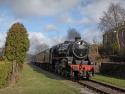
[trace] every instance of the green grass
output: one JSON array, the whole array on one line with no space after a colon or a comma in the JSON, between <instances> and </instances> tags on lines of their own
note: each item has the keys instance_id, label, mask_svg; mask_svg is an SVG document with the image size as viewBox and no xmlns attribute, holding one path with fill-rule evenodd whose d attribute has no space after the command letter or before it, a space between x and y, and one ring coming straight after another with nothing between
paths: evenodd
<instances>
[{"instance_id":1,"label":"green grass","mask_svg":"<svg viewBox=\"0 0 125 94\"><path fill-rule=\"evenodd\" d=\"M26 63L24 66L24 68L20 76L20 80L13 86L8 87L0 90L0 94L80 94L80 91L79 90L72 87L70 87L60 79L56 79L54 75L44 71L41 72L41 70L35 67L27 65Z\"/></svg>"},{"instance_id":2,"label":"green grass","mask_svg":"<svg viewBox=\"0 0 125 94\"><path fill-rule=\"evenodd\" d=\"M11 71L11 63L8 62L0 61L0 87L1 87L6 84L7 80L8 77Z\"/></svg>"},{"instance_id":3,"label":"green grass","mask_svg":"<svg viewBox=\"0 0 125 94\"><path fill-rule=\"evenodd\" d=\"M93 77L91 78L94 80L101 81L102 82L110 84L124 88L125 88L125 79L115 78L110 76L98 75L97 74Z\"/></svg>"}]
</instances>

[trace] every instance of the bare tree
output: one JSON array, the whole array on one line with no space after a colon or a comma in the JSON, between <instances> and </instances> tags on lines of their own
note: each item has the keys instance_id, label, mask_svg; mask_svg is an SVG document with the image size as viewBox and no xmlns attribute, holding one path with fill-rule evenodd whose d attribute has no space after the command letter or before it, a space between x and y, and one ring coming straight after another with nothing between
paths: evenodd
<instances>
[{"instance_id":1,"label":"bare tree","mask_svg":"<svg viewBox=\"0 0 125 94\"><path fill-rule=\"evenodd\" d=\"M107 31L118 26L118 23L123 23L121 22L125 21L125 9L124 8L119 5L121 4L115 4L111 3L107 11L104 12L104 14L100 19L99 28L102 30Z\"/></svg>"},{"instance_id":2,"label":"bare tree","mask_svg":"<svg viewBox=\"0 0 125 94\"><path fill-rule=\"evenodd\" d=\"M80 33L74 28L70 28L68 31L67 39L70 40L75 39L75 37L81 37Z\"/></svg>"},{"instance_id":3,"label":"bare tree","mask_svg":"<svg viewBox=\"0 0 125 94\"><path fill-rule=\"evenodd\" d=\"M93 44L98 44L98 40L97 37L94 37L93 40Z\"/></svg>"}]
</instances>

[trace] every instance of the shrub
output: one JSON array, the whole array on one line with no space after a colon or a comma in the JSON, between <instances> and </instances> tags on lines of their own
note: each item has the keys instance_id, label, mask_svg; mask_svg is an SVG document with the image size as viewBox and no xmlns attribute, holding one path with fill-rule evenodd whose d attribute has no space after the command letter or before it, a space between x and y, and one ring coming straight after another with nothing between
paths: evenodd
<instances>
[{"instance_id":1,"label":"shrub","mask_svg":"<svg viewBox=\"0 0 125 94\"><path fill-rule=\"evenodd\" d=\"M11 65L12 67L12 63L7 62L3 61L0 61L0 86L1 88L4 84L5 86L8 81L11 75L12 69Z\"/></svg>"}]
</instances>

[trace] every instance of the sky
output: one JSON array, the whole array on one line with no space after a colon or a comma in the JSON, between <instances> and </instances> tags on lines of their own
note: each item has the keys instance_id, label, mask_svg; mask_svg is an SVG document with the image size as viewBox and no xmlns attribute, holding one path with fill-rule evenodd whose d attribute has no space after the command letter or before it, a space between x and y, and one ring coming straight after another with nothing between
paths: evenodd
<instances>
[{"instance_id":1,"label":"sky","mask_svg":"<svg viewBox=\"0 0 125 94\"><path fill-rule=\"evenodd\" d=\"M16 22L19 22L23 24L27 30L29 35L30 43L30 53L34 53L36 46L46 43L47 45L52 46L65 40L66 40L67 31L71 28L75 28L81 35L84 40L90 43L92 43L94 38L98 41L101 41L103 32L98 28L99 18L103 16L103 12L107 10L111 2L112 3L120 3L122 7L123 5L125 5L125 0L0 0L0 48L4 46L6 37L6 34L11 26Z\"/></svg>"}]
</instances>

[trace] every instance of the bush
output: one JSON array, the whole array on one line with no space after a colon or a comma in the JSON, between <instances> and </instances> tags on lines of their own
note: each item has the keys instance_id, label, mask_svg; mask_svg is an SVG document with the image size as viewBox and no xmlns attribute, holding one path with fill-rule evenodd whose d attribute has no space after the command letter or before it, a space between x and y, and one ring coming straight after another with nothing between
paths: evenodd
<instances>
[{"instance_id":1,"label":"bush","mask_svg":"<svg viewBox=\"0 0 125 94\"><path fill-rule=\"evenodd\" d=\"M3 61L0 61L0 89L4 84L5 86L8 81L9 80L12 69L11 65L12 67L12 63L7 62Z\"/></svg>"}]
</instances>

